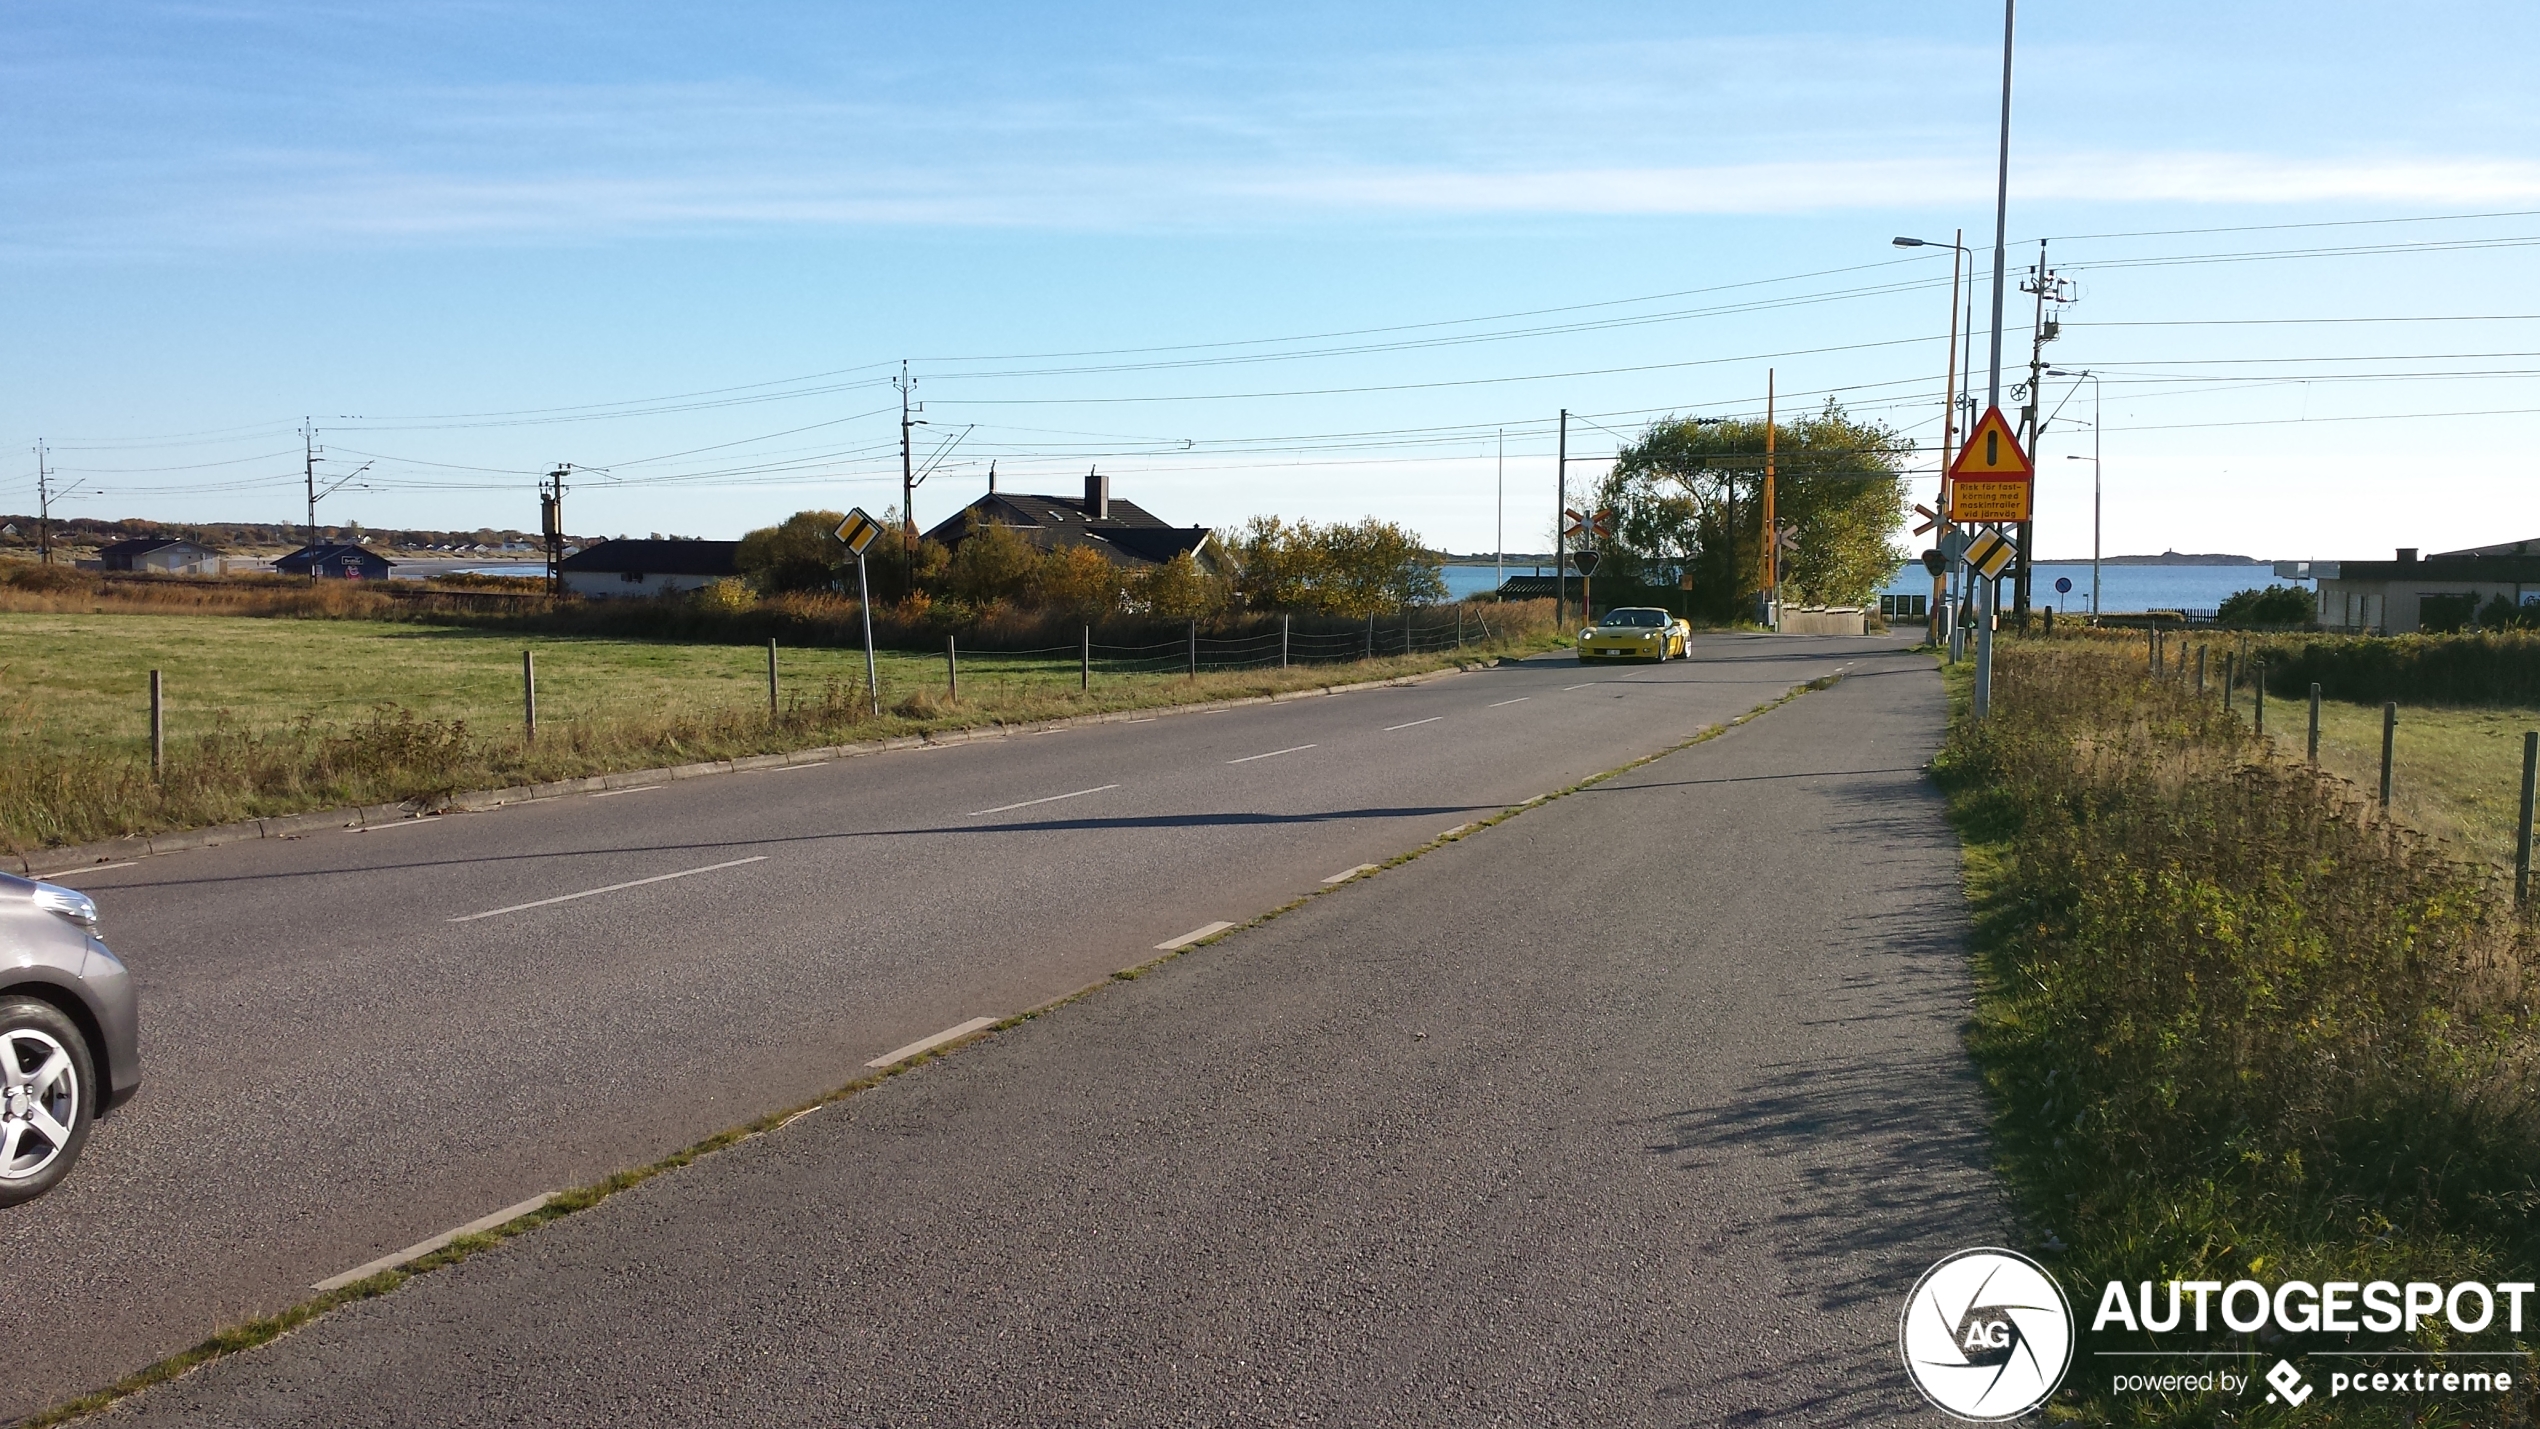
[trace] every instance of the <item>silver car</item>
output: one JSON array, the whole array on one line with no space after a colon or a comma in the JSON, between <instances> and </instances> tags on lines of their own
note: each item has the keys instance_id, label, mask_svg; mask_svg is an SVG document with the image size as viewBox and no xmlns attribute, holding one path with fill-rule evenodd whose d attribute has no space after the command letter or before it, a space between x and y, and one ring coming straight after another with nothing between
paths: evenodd
<instances>
[{"instance_id":1,"label":"silver car","mask_svg":"<svg viewBox=\"0 0 2540 1429\"><path fill-rule=\"evenodd\" d=\"M127 969L96 936L96 908L90 897L68 888L0 873L0 1207L27 1201L48 1191L69 1173L99 1116L129 1098L139 1085L136 995Z\"/></svg>"}]
</instances>

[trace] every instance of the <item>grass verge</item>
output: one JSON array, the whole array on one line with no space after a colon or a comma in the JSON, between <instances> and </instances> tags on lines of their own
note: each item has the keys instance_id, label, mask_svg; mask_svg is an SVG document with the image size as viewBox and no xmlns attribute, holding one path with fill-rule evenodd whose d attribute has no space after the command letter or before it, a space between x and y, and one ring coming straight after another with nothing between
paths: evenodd
<instances>
[{"instance_id":1,"label":"grass verge","mask_svg":"<svg viewBox=\"0 0 2540 1429\"><path fill-rule=\"evenodd\" d=\"M955 700L942 656L886 652L879 658L883 712L874 714L859 649L780 649L778 709L768 710L766 647L553 637L403 623L110 613L0 614L0 838L13 852L333 807L433 800L451 793L911 734L1260 695L1420 673L1544 648L1540 632L1419 655L1320 665L1188 673L1097 667L1086 691L1075 658L965 654ZM168 760L156 779L149 768L149 671L164 672ZM522 651L536 655L539 727L533 740L523 726Z\"/></svg>"},{"instance_id":2,"label":"grass verge","mask_svg":"<svg viewBox=\"0 0 2540 1429\"><path fill-rule=\"evenodd\" d=\"M46 1429L101 1411L120 1400L175 1379L207 1363L265 1345L344 1305L385 1296L417 1277L461 1262L550 1222L586 1210L620 1192L787 1125L825 1107L1094 995L1114 982L1131 982L1242 932L1263 925L1361 881L1355 878L1344 883L1318 888L1234 926L1152 958L937 1048L844 1084L820 1096L723 1131L658 1160L561 1193L535 1211L487 1231L457 1239L430 1254L264 1316L222 1330L187 1349L140 1369L108 1386L60 1403L17 1422L15 1429ZM1548 803L1608 781L1744 725L1812 691L1830 688L1844 677L1838 673L1795 686L1723 723L1706 726L1666 747L1451 830L1382 863L1378 871L1397 867Z\"/></svg>"},{"instance_id":3,"label":"grass verge","mask_svg":"<svg viewBox=\"0 0 2540 1429\"><path fill-rule=\"evenodd\" d=\"M1994 1097L1997 1157L2040 1253L2076 1291L2081 1355L2049 1415L2065 1421L2126 1425L2327 1423L2432 1425L2523 1422L2532 1410L2530 1336L2486 1334L2475 1347L2521 1354L2460 1365L2517 1370L2512 1402L2472 1406L2439 1394L2277 1406L2217 1391L2116 1395L2093 1353L2178 1348L2147 1336L2087 1331L2107 1281L2529 1281L2540 1258L2540 1093L2530 927L2515 916L2492 875L2359 803L2348 786L2272 756L2239 716L2103 642L2000 642L1990 719L1974 723L1961 702L1937 770L1966 843L1978 998L1970 1045ZM2261 1372L2277 1357L2329 1352L2465 1350L2438 1318L2410 1336L2199 1337L2198 1348L2244 1352L2237 1366Z\"/></svg>"}]
</instances>

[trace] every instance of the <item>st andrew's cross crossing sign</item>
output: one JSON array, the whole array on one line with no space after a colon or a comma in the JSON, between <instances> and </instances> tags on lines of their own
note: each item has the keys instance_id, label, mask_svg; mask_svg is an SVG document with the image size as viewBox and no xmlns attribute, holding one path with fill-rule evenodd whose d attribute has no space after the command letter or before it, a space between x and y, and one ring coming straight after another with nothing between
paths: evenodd
<instances>
[{"instance_id":1,"label":"st andrew's cross crossing sign","mask_svg":"<svg viewBox=\"0 0 2540 1429\"><path fill-rule=\"evenodd\" d=\"M1988 408L1949 467L1949 519L1958 523L2022 522L2032 519L2034 468L1998 407Z\"/></svg>"}]
</instances>

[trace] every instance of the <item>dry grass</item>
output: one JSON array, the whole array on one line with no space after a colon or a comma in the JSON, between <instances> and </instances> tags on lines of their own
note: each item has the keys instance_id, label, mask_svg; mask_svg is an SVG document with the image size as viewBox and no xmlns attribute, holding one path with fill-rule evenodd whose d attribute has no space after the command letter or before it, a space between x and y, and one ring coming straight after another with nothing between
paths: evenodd
<instances>
[{"instance_id":1,"label":"dry grass","mask_svg":"<svg viewBox=\"0 0 2540 1429\"><path fill-rule=\"evenodd\" d=\"M1457 663L1454 650L1352 663L1181 674L1098 662L1091 692L1081 691L1076 659L964 653L959 701L949 697L942 656L884 652L880 672L883 714L872 715L860 649L781 650L779 714L768 714L765 646L543 637L414 623L86 612L0 614L0 837L16 851L340 805L430 799L450 792L911 733L1270 693L1433 670ZM164 671L169 755L163 779L153 781L148 762L148 671ZM520 655L537 654L539 737L524 736ZM1468 645L1466 661L1541 647L1539 636Z\"/></svg>"},{"instance_id":2,"label":"dry grass","mask_svg":"<svg viewBox=\"0 0 2540 1429\"><path fill-rule=\"evenodd\" d=\"M2174 680L2153 680L2124 641L2007 641L1998 647L1994 717L1955 725L1941 767L1968 841L1978 920L1979 1007L1973 1047L1997 1097L1997 1147L2036 1233L2058 1237L2067 1283L2093 1288L2108 1280L2529 1279L2540 1258L2540 1026L2531 1003L2533 939L2488 871L2369 809L2348 786L2272 756L2240 718ZM2069 1413L2101 1423L2222 1423L2245 1411L2226 1399L2105 1398L2077 1374ZM2346 1422L2454 1423L2438 1405L2339 1407ZM2084 1337L2083 1350L2146 1348L2113 1334Z\"/></svg>"}]
</instances>

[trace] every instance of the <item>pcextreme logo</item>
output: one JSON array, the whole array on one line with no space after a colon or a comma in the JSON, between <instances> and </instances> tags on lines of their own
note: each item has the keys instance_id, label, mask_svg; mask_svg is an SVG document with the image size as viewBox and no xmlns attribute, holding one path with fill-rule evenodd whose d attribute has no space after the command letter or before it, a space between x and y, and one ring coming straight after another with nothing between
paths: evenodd
<instances>
[{"instance_id":1,"label":"pcextreme logo","mask_svg":"<svg viewBox=\"0 0 2540 1429\"><path fill-rule=\"evenodd\" d=\"M1956 1418L1977 1422L2005 1421L2032 1411L2056 1391L2072 1362L2075 1338L2072 1312L2060 1286L2039 1263L2011 1250L1987 1247L1957 1252L1929 1268L1913 1286L1899 1323L1900 1355L1915 1386L1934 1406Z\"/></svg>"}]
</instances>

